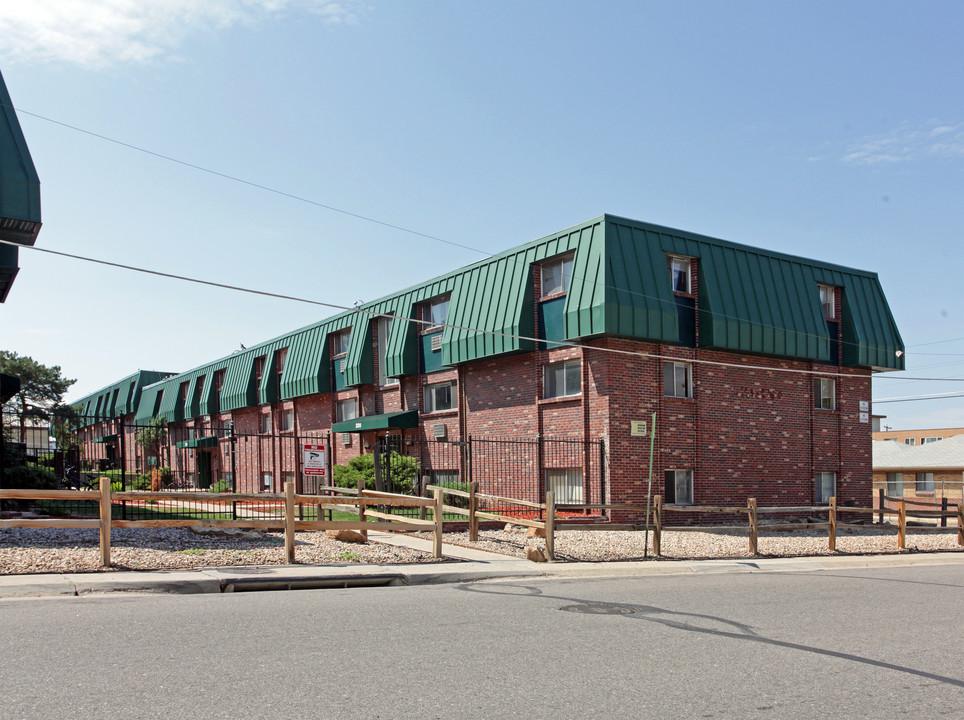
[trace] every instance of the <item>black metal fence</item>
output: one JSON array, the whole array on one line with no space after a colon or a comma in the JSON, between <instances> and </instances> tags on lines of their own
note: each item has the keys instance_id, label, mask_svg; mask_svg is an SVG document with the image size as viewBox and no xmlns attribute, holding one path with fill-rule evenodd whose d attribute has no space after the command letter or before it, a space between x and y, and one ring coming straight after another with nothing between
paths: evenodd
<instances>
[{"instance_id":1,"label":"black metal fence","mask_svg":"<svg viewBox=\"0 0 964 720\"><path fill-rule=\"evenodd\" d=\"M157 422L137 423L128 418L32 419L26 424L18 416L4 415L6 464L34 465L55 478L57 486L67 488L94 487L101 477L109 477L113 491L231 491L241 493L282 493L285 482L293 482L299 494L315 494L332 480L331 437L327 430L314 433L237 434L232 423L212 420L191 427ZM558 506L606 503L606 455L603 441L547 438L519 439L469 436L460 440L416 438L387 434L376 439L369 464L375 475L368 488L406 494L422 494L426 483L464 489L478 481L480 493L542 503L547 490L553 490ZM237 515L239 505L230 507L195 508L190 511ZM139 519L150 510L124 505L122 519ZM518 507L487 501L483 508L497 511L518 511ZM308 450L313 447L324 448L322 461L312 464ZM244 504L245 513L256 509Z\"/></svg>"}]
</instances>

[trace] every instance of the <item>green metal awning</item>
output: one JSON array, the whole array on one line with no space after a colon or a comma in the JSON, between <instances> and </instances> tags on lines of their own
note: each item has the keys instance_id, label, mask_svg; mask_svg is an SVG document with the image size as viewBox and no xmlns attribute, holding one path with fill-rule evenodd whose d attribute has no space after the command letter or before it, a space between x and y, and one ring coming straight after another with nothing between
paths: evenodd
<instances>
[{"instance_id":1,"label":"green metal awning","mask_svg":"<svg viewBox=\"0 0 964 720\"><path fill-rule=\"evenodd\" d=\"M116 442L118 438L118 434L110 434L93 440L93 443L98 444L105 443L109 443Z\"/></svg>"},{"instance_id":2,"label":"green metal awning","mask_svg":"<svg viewBox=\"0 0 964 720\"><path fill-rule=\"evenodd\" d=\"M418 428L418 410L410 410L362 417L332 424L332 432L360 432L387 429Z\"/></svg>"},{"instance_id":3,"label":"green metal awning","mask_svg":"<svg viewBox=\"0 0 964 720\"><path fill-rule=\"evenodd\" d=\"M217 447L218 443L218 436L205 436L177 442L176 444L176 448L183 449Z\"/></svg>"}]
</instances>

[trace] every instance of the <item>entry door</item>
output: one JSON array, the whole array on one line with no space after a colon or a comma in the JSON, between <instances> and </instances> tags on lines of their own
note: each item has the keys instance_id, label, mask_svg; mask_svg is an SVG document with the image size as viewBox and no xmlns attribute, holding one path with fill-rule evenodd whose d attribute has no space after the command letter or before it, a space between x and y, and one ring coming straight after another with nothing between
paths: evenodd
<instances>
[{"instance_id":1,"label":"entry door","mask_svg":"<svg viewBox=\"0 0 964 720\"><path fill-rule=\"evenodd\" d=\"M198 487L201 489L207 489L211 487L212 483L212 453L205 451L198 451L196 459L198 478Z\"/></svg>"}]
</instances>

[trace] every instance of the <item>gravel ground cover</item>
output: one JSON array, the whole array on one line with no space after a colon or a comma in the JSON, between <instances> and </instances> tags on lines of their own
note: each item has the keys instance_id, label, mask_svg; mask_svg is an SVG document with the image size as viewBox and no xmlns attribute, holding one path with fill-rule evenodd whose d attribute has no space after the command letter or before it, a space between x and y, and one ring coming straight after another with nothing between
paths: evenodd
<instances>
[{"instance_id":1,"label":"gravel ground cover","mask_svg":"<svg viewBox=\"0 0 964 720\"><path fill-rule=\"evenodd\" d=\"M112 570L185 569L220 566L284 565L284 541L281 533L226 531L210 533L181 528L113 529L111 550ZM91 572L104 571L100 566L99 538L97 530L61 529L0 529L0 574ZM348 543L332 540L320 532L296 534L296 559L303 564L394 564L440 562L429 553L373 541L366 544ZM644 559L645 532L561 530L556 533L556 555L558 560L597 562ZM935 551L964 551L957 543L956 527L940 532L916 533L909 528L906 551L897 549L896 529L841 529L837 539L837 554L878 554ZM661 556L667 559L750 558L746 529L732 531L700 532L663 531ZM780 557L829 555L826 530L801 530L790 532L761 532L758 547L762 557ZM467 532L445 534L445 542L524 559L526 546L544 547L545 539L528 537L523 529L481 531L478 543L469 542ZM652 532L647 543L652 557Z\"/></svg>"},{"instance_id":2,"label":"gravel ground cover","mask_svg":"<svg viewBox=\"0 0 964 720\"><path fill-rule=\"evenodd\" d=\"M555 537L556 560L599 562L604 561L639 560L644 559L645 533L641 531L601 531L557 530ZM881 554L905 552L964 551L957 543L957 528L939 532L914 533L913 528L908 531L905 551L898 550L896 528L839 529L837 536L837 554ZM668 559L701 559L750 558L747 529L719 532L676 532L666 529L662 534L661 556ZM761 530L758 541L759 557L784 557L829 555L827 530L800 530L789 532L765 532ZM444 542L525 558L525 549L528 545L544 548L544 539L527 537L523 528L510 530L480 531L478 543L469 542L467 533L446 533ZM652 532L648 539L649 556L652 557Z\"/></svg>"},{"instance_id":3,"label":"gravel ground cover","mask_svg":"<svg viewBox=\"0 0 964 720\"><path fill-rule=\"evenodd\" d=\"M152 528L148 529L114 529L111 534L111 570L186 569L221 566L262 565L284 565L284 539L281 533L242 532L222 534L198 533L186 528ZM100 565L99 533L92 529L13 529L0 529L0 574L95 572L104 570ZM363 544L342 542L328 539L323 532L296 533L296 560L305 564L391 564L441 562L430 554L377 542Z\"/></svg>"}]
</instances>

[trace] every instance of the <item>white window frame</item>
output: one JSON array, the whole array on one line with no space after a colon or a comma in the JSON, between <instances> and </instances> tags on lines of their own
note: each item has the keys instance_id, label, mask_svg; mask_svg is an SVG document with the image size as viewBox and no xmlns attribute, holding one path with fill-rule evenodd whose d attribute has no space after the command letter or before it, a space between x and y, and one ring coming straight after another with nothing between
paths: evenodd
<instances>
[{"instance_id":1,"label":"white window frame","mask_svg":"<svg viewBox=\"0 0 964 720\"><path fill-rule=\"evenodd\" d=\"M426 320L432 325L423 326L423 329L428 330L446 324L450 301L450 295L445 295L428 301L426 304Z\"/></svg>"},{"instance_id":2,"label":"white window frame","mask_svg":"<svg viewBox=\"0 0 964 720\"><path fill-rule=\"evenodd\" d=\"M395 377L390 377L385 374L388 342L390 336L392 323L392 318L378 318L377 329L377 340L379 371L379 386L385 387L398 385L399 379Z\"/></svg>"},{"instance_id":3,"label":"white window frame","mask_svg":"<svg viewBox=\"0 0 964 720\"><path fill-rule=\"evenodd\" d=\"M556 505L564 504L579 505L584 504L585 500L582 468L554 468L546 470L546 489L553 492L553 498Z\"/></svg>"},{"instance_id":4,"label":"white window frame","mask_svg":"<svg viewBox=\"0 0 964 720\"><path fill-rule=\"evenodd\" d=\"M836 289L834 286L818 284L820 302L826 319L835 319L835 311Z\"/></svg>"},{"instance_id":5,"label":"white window frame","mask_svg":"<svg viewBox=\"0 0 964 720\"><path fill-rule=\"evenodd\" d=\"M423 389L423 413L429 413L439 412L456 409L457 398L456 391L456 383L449 380L449 382L434 383L425 385ZM448 388L448 404L444 408L440 402L438 392Z\"/></svg>"},{"instance_id":6,"label":"white window frame","mask_svg":"<svg viewBox=\"0 0 964 720\"><path fill-rule=\"evenodd\" d=\"M671 288L674 293L692 294L691 262L691 258L683 256L671 255L667 255L667 266L669 270L671 283ZM681 287L680 279L685 288Z\"/></svg>"},{"instance_id":7,"label":"white window frame","mask_svg":"<svg viewBox=\"0 0 964 720\"><path fill-rule=\"evenodd\" d=\"M905 438L902 442L906 445L912 446L916 446L916 442L915 438Z\"/></svg>"},{"instance_id":8,"label":"white window frame","mask_svg":"<svg viewBox=\"0 0 964 720\"><path fill-rule=\"evenodd\" d=\"M333 336L333 346L332 353L333 357L336 357L347 354L349 347L351 330L347 329L336 333Z\"/></svg>"},{"instance_id":9,"label":"white window frame","mask_svg":"<svg viewBox=\"0 0 964 720\"><path fill-rule=\"evenodd\" d=\"M547 399L563 397L572 397L580 395L582 391L581 383L582 379L581 363L580 359L560 362L543 365L543 398Z\"/></svg>"},{"instance_id":10,"label":"white window frame","mask_svg":"<svg viewBox=\"0 0 964 720\"><path fill-rule=\"evenodd\" d=\"M815 482L814 486L815 494L815 504L829 504L830 498L836 496L836 472L817 472L815 475Z\"/></svg>"},{"instance_id":11,"label":"white window frame","mask_svg":"<svg viewBox=\"0 0 964 720\"><path fill-rule=\"evenodd\" d=\"M835 410L835 378L814 378L813 386L814 392L814 408L820 410L827 410L831 411Z\"/></svg>"},{"instance_id":12,"label":"white window frame","mask_svg":"<svg viewBox=\"0 0 964 720\"><path fill-rule=\"evenodd\" d=\"M273 490L273 473L271 472L264 471L261 473L262 489L264 491L269 491Z\"/></svg>"},{"instance_id":13,"label":"white window frame","mask_svg":"<svg viewBox=\"0 0 964 720\"><path fill-rule=\"evenodd\" d=\"M886 472L886 495L890 497L902 496L904 491L904 481L902 472Z\"/></svg>"},{"instance_id":14,"label":"white window frame","mask_svg":"<svg viewBox=\"0 0 964 720\"><path fill-rule=\"evenodd\" d=\"M916 473L916 493L923 493L932 494L935 492L934 473L926 471L920 471Z\"/></svg>"},{"instance_id":15,"label":"white window frame","mask_svg":"<svg viewBox=\"0 0 964 720\"><path fill-rule=\"evenodd\" d=\"M260 434L271 434L272 430L271 413L261 413L259 417L259 430Z\"/></svg>"},{"instance_id":16,"label":"white window frame","mask_svg":"<svg viewBox=\"0 0 964 720\"><path fill-rule=\"evenodd\" d=\"M939 441L944 438L941 436L930 436L926 437L920 437L920 445L923 445Z\"/></svg>"},{"instance_id":17,"label":"white window frame","mask_svg":"<svg viewBox=\"0 0 964 720\"><path fill-rule=\"evenodd\" d=\"M684 398L693 398L692 364L683 362L663 361L663 395L667 397Z\"/></svg>"},{"instance_id":18,"label":"white window frame","mask_svg":"<svg viewBox=\"0 0 964 720\"><path fill-rule=\"evenodd\" d=\"M568 292L571 282L572 269L574 256L570 254L541 263L541 278L540 297L546 297Z\"/></svg>"},{"instance_id":19,"label":"white window frame","mask_svg":"<svg viewBox=\"0 0 964 720\"><path fill-rule=\"evenodd\" d=\"M288 409L281 412L280 423L280 431L284 432L286 431L294 431L294 409Z\"/></svg>"},{"instance_id":20,"label":"white window frame","mask_svg":"<svg viewBox=\"0 0 964 720\"><path fill-rule=\"evenodd\" d=\"M664 491L666 495L666 504L683 505L690 505L694 504L694 494L693 471L690 469L666 469L664 473ZM672 483L673 494L671 500L669 493L670 483Z\"/></svg>"},{"instance_id":21,"label":"white window frame","mask_svg":"<svg viewBox=\"0 0 964 720\"><path fill-rule=\"evenodd\" d=\"M336 402L335 409L335 418L336 422L342 422L358 418L358 406L356 398L347 398Z\"/></svg>"}]
</instances>

